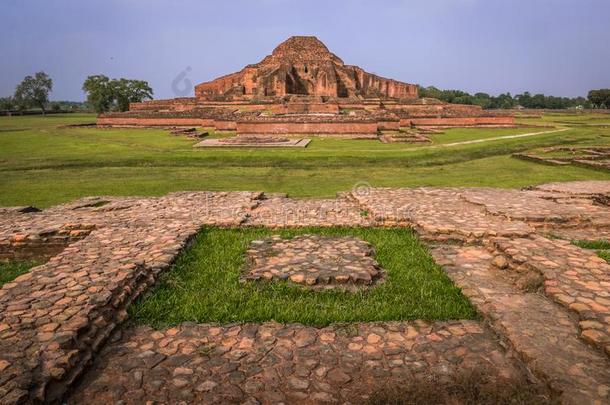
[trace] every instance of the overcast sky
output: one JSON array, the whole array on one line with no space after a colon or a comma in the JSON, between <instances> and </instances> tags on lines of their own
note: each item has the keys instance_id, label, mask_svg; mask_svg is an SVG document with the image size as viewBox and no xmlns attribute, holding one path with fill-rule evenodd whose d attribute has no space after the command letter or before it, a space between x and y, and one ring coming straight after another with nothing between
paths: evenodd
<instances>
[{"instance_id":1,"label":"overcast sky","mask_svg":"<svg viewBox=\"0 0 610 405\"><path fill-rule=\"evenodd\" d=\"M43 70L54 79L53 100L83 100L82 84L87 75L96 74L147 80L154 89L155 98L168 98L192 94L191 85L239 70L247 64L258 62L280 42L293 35L315 35L348 64L354 64L379 75L411 83L494 94L509 91L513 94L528 91L563 96L585 95L592 88L610 87L610 0L221 0L0 0L0 96L10 95L23 76Z\"/></svg>"}]
</instances>

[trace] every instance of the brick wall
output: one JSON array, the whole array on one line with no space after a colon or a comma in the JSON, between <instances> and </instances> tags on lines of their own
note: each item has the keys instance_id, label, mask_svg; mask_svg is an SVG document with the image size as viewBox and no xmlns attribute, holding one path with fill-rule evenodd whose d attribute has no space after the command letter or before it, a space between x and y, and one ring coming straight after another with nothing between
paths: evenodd
<instances>
[{"instance_id":1,"label":"brick wall","mask_svg":"<svg viewBox=\"0 0 610 405\"><path fill-rule=\"evenodd\" d=\"M400 124L405 127L413 125L417 127L500 127L515 126L515 121L513 116L490 116L488 117L454 117L432 118L423 118L401 119Z\"/></svg>"},{"instance_id":2,"label":"brick wall","mask_svg":"<svg viewBox=\"0 0 610 405\"><path fill-rule=\"evenodd\" d=\"M276 104L271 106L271 111L275 114L297 114L318 113L339 114L339 108L338 104L334 103L288 103L286 104Z\"/></svg>"},{"instance_id":3,"label":"brick wall","mask_svg":"<svg viewBox=\"0 0 610 405\"><path fill-rule=\"evenodd\" d=\"M377 135L377 122L237 122L237 134L305 134L328 135L336 134L339 135L360 134Z\"/></svg>"},{"instance_id":4,"label":"brick wall","mask_svg":"<svg viewBox=\"0 0 610 405\"><path fill-rule=\"evenodd\" d=\"M130 117L97 117L97 125L106 126L164 126L206 126L210 127L214 125L214 119L190 118L152 118Z\"/></svg>"}]
</instances>

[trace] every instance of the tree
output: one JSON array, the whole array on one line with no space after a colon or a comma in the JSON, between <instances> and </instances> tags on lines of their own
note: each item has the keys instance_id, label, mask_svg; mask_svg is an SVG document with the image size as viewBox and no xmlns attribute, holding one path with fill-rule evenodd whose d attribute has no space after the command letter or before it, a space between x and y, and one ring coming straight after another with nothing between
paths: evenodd
<instances>
[{"instance_id":1,"label":"tree","mask_svg":"<svg viewBox=\"0 0 610 405\"><path fill-rule=\"evenodd\" d=\"M102 113L110 110L113 103L113 92L110 79L103 75L94 75L92 76L88 76L83 84L82 89L87 95L87 101L97 113Z\"/></svg>"},{"instance_id":2,"label":"tree","mask_svg":"<svg viewBox=\"0 0 610 405\"><path fill-rule=\"evenodd\" d=\"M475 93L473 103L477 105L478 105L484 109L489 109L492 103L492 102L490 94L480 92L476 93Z\"/></svg>"},{"instance_id":3,"label":"tree","mask_svg":"<svg viewBox=\"0 0 610 405\"><path fill-rule=\"evenodd\" d=\"M43 115L45 114L45 108L48 102L48 96L53 86L52 80L45 72L38 72L33 76L26 76L21 83L17 86L14 97L17 104L22 108L38 107L42 109Z\"/></svg>"},{"instance_id":4,"label":"tree","mask_svg":"<svg viewBox=\"0 0 610 405\"><path fill-rule=\"evenodd\" d=\"M433 86L428 86L430 87L425 88L421 86L418 86L418 93L420 97L436 98L440 99L441 95L441 91Z\"/></svg>"},{"instance_id":5,"label":"tree","mask_svg":"<svg viewBox=\"0 0 610 405\"><path fill-rule=\"evenodd\" d=\"M94 109L98 113L103 113L115 108L121 111L127 111L131 102L140 102L147 99L152 99L153 92L146 81L123 79L110 79L103 75L88 76L82 87L83 91L87 93L87 101Z\"/></svg>"},{"instance_id":6,"label":"tree","mask_svg":"<svg viewBox=\"0 0 610 405\"><path fill-rule=\"evenodd\" d=\"M134 102L140 102L147 99L152 99L153 92L152 90L146 81L136 80L130 80L121 78L121 79L112 81L113 92L117 105L118 111L127 111L129 108L129 103Z\"/></svg>"},{"instance_id":7,"label":"tree","mask_svg":"<svg viewBox=\"0 0 610 405\"><path fill-rule=\"evenodd\" d=\"M510 109L510 108L514 107L515 103L515 101L512 97L510 93L499 94L501 95L492 98L492 104L491 102L490 108Z\"/></svg>"},{"instance_id":8,"label":"tree","mask_svg":"<svg viewBox=\"0 0 610 405\"><path fill-rule=\"evenodd\" d=\"M589 91L587 98L595 107L600 108L610 108L610 89L600 89L594 90Z\"/></svg>"},{"instance_id":9,"label":"tree","mask_svg":"<svg viewBox=\"0 0 610 405\"><path fill-rule=\"evenodd\" d=\"M13 110L15 107L15 102L13 98L9 96L10 97L1 97L0 100L0 110L4 111Z\"/></svg>"}]
</instances>

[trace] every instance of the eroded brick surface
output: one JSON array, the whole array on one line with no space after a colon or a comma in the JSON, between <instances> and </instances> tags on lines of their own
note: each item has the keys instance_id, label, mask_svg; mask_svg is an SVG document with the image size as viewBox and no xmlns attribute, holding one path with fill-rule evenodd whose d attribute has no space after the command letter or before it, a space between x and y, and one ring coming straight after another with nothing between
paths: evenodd
<instances>
[{"instance_id":1,"label":"eroded brick surface","mask_svg":"<svg viewBox=\"0 0 610 405\"><path fill-rule=\"evenodd\" d=\"M362 207L366 207L376 221L387 226L411 226L419 233L422 238L437 241L450 241L471 242L495 236L505 236L509 237L526 236L532 233L533 229L525 223L520 221L512 221L499 217L486 214L483 209L463 200L462 196L463 190L459 189L418 188L414 189L391 189L376 188L351 193L351 197L357 201Z\"/></svg>"},{"instance_id":2,"label":"eroded brick surface","mask_svg":"<svg viewBox=\"0 0 610 405\"><path fill-rule=\"evenodd\" d=\"M327 237L316 235L302 235L289 239L283 239L278 236L252 241L247 252L246 266L240 279L245 282L256 280L283 280L312 289L342 289L351 290L370 286L383 279L385 273L374 258L374 249L369 243L354 237Z\"/></svg>"},{"instance_id":3,"label":"eroded brick surface","mask_svg":"<svg viewBox=\"0 0 610 405\"><path fill-rule=\"evenodd\" d=\"M272 194L261 199L259 204L253 209L244 224L246 226L285 227L326 226L370 226L375 224L368 211L355 202L343 195L335 199L292 199L280 194Z\"/></svg>"},{"instance_id":4,"label":"eroded brick surface","mask_svg":"<svg viewBox=\"0 0 610 405\"><path fill-rule=\"evenodd\" d=\"M543 288L544 293L555 301L575 312L579 315L580 321L581 334L584 339L610 355L610 265L604 260L598 257L595 252L577 247L567 241L559 240L552 240L540 237L529 239L516 239L512 240L502 239L495 241L494 245L496 249L507 257L513 271L520 272L531 270L542 275L544 279Z\"/></svg>"},{"instance_id":5,"label":"eroded brick surface","mask_svg":"<svg viewBox=\"0 0 610 405\"><path fill-rule=\"evenodd\" d=\"M574 181L572 182L567 182L549 183L533 187L536 190L546 191L574 195L587 195L591 196L596 195L610 195L610 182L606 181Z\"/></svg>"},{"instance_id":6,"label":"eroded brick surface","mask_svg":"<svg viewBox=\"0 0 610 405\"><path fill-rule=\"evenodd\" d=\"M487 212L513 220L519 220L526 221L535 226L549 226L576 227L580 225L604 227L610 225L610 210L594 204L592 200L584 198L566 198L557 198L553 200L551 196L542 194L536 191L503 190L499 189L475 189L463 191L462 195L466 201L483 206Z\"/></svg>"},{"instance_id":7,"label":"eroded brick surface","mask_svg":"<svg viewBox=\"0 0 610 405\"><path fill-rule=\"evenodd\" d=\"M141 403L147 400L168 403L244 403L332 403L341 402L362 403L374 391L387 383L433 374L448 376L464 370L480 369L499 381L523 381L523 374L511 357L506 355L491 333L475 321L462 321L427 323L420 321L354 325L347 327L318 328L271 323L224 326L186 324L174 328L155 331L147 327L130 330L123 339L105 349L93 369L70 399L70 403L104 402L111 403L121 400L127 403Z\"/></svg>"},{"instance_id":8,"label":"eroded brick surface","mask_svg":"<svg viewBox=\"0 0 610 405\"><path fill-rule=\"evenodd\" d=\"M610 371L608 357L589 346L579 338L578 324L565 310L539 294L533 293L526 293L515 287L511 280L491 264L495 256L483 247L463 247L445 246L432 250L433 256L451 278L484 316L490 321L493 329L506 338L512 347L521 355L531 372L548 383L555 391L561 393L561 402L574 404L593 403L606 403L610 400L609 391Z\"/></svg>"}]
</instances>

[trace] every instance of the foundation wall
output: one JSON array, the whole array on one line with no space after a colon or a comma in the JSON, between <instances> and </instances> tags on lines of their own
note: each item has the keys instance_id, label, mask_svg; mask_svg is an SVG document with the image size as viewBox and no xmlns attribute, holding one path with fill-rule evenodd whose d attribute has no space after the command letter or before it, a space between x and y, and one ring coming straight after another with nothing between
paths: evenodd
<instances>
[{"instance_id":1,"label":"foundation wall","mask_svg":"<svg viewBox=\"0 0 610 405\"><path fill-rule=\"evenodd\" d=\"M271 111L275 114L297 114L318 113L339 114L339 108L338 104L330 103L287 103L289 104L284 104L274 105L270 107Z\"/></svg>"},{"instance_id":2,"label":"foundation wall","mask_svg":"<svg viewBox=\"0 0 610 405\"><path fill-rule=\"evenodd\" d=\"M209 127L214 126L214 119L188 118L150 118L128 117L97 117L97 125L106 126L104 125L113 126L192 126L207 126Z\"/></svg>"},{"instance_id":3,"label":"foundation wall","mask_svg":"<svg viewBox=\"0 0 610 405\"><path fill-rule=\"evenodd\" d=\"M377 122L304 122L237 122L237 134L315 134L330 135L335 134L339 135L360 134L369 134L375 136L377 135Z\"/></svg>"},{"instance_id":4,"label":"foundation wall","mask_svg":"<svg viewBox=\"0 0 610 405\"><path fill-rule=\"evenodd\" d=\"M133 103L129 103L129 111L164 111L162 110L171 111L189 111L193 109L197 106L197 98L177 98L175 99L155 100Z\"/></svg>"},{"instance_id":5,"label":"foundation wall","mask_svg":"<svg viewBox=\"0 0 610 405\"><path fill-rule=\"evenodd\" d=\"M435 116L439 117L443 116L466 117L479 116L483 114L483 109L479 106L473 105L451 104L436 104L432 105L424 104L415 104L411 105L407 104L397 104L395 105L387 105L386 108L394 110L401 110L407 112L415 117L428 117L430 118Z\"/></svg>"},{"instance_id":6,"label":"foundation wall","mask_svg":"<svg viewBox=\"0 0 610 405\"><path fill-rule=\"evenodd\" d=\"M215 120L213 125L216 130L219 131L234 131L238 128L235 121L219 121Z\"/></svg>"},{"instance_id":7,"label":"foundation wall","mask_svg":"<svg viewBox=\"0 0 610 405\"><path fill-rule=\"evenodd\" d=\"M435 118L421 118L401 119L400 125L405 127L412 125L418 127L498 127L515 126L515 119L511 116L493 116L491 117L457 117Z\"/></svg>"},{"instance_id":8,"label":"foundation wall","mask_svg":"<svg viewBox=\"0 0 610 405\"><path fill-rule=\"evenodd\" d=\"M398 131L400 129L401 125L401 121L395 120L393 121L379 121L378 124L378 130L394 131Z\"/></svg>"}]
</instances>

